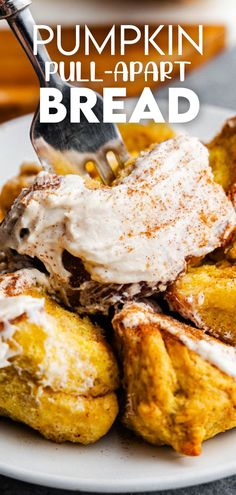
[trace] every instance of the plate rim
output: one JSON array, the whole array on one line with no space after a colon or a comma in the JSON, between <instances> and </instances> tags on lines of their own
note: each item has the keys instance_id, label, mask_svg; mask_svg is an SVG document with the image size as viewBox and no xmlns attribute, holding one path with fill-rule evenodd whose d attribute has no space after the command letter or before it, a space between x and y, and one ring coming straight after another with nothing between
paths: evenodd
<instances>
[{"instance_id":1,"label":"plate rim","mask_svg":"<svg viewBox=\"0 0 236 495\"><path fill-rule=\"evenodd\" d=\"M219 480L236 474L236 460L231 462L227 467L224 464L221 469L217 466L209 472L207 469L201 471L201 477L196 480L196 473L192 474L178 476L177 480L170 481L166 479L160 482L156 477L149 477L148 479L138 480L134 478L123 480L119 479L109 480L105 479L94 480L91 478L79 478L56 475L46 474L40 471L35 472L29 469L21 469L16 466L4 466L4 463L0 463L0 475L35 485L52 488L73 491L83 491L87 493L138 493L158 491L163 491L197 486Z\"/></svg>"},{"instance_id":2,"label":"plate rim","mask_svg":"<svg viewBox=\"0 0 236 495\"><path fill-rule=\"evenodd\" d=\"M99 479L75 477L53 474L49 474L42 471L36 471L26 468L20 468L15 464L4 463L0 461L0 475L35 485L59 489L74 491L78 490L86 492L107 493L148 492L162 490L185 488L185 487L196 486L206 483L212 482L236 474L236 456L234 461L228 462L220 466L208 467L201 469L201 474L197 476L196 471L182 472L174 479L161 479L153 476L140 479L131 478L127 479L122 479L118 478L113 480L104 478ZM30 119L33 114L28 114L15 118L0 124L0 135L5 131L7 132L9 128L19 125L28 125ZM229 116L236 113L233 109L218 106L214 105L202 104L201 107L213 111L222 111ZM134 102L136 98L129 98L130 103Z\"/></svg>"}]
</instances>

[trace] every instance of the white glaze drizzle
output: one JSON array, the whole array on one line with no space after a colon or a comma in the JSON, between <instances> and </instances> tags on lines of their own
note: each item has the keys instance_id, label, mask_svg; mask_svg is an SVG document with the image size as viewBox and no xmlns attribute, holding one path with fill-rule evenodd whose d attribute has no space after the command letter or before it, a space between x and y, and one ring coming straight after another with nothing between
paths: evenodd
<instances>
[{"instance_id":1,"label":"white glaze drizzle","mask_svg":"<svg viewBox=\"0 0 236 495\"><path fill-rule=\"evenodd\" d=\"M215 366L228 375L236 379L236 350L234 347L218 342L214 339L206 335L199 330L199 338L193 337L187 329L188 327L174 319L154 312L150 307L142 303L131 303L126 305L123 311L117 317L119 322L120 317L125 328L134 328L141 324L150 323L157 324L162 329L177 337L186 347L194 352L210 363Z\"/></svg>"}]
</instances>

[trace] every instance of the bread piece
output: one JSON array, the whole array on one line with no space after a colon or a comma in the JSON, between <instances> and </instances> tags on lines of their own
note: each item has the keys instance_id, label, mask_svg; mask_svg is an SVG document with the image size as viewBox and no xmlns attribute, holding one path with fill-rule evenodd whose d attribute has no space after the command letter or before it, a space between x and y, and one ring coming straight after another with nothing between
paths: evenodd
<instances>
[{"instance_id":1,"label":"bread piece","mask_svg":"<svg viewBox=\"0 0 236 495\"><path fill-rule=\"evenodd\" d=\"M200 454L203 441L219 433L236 426L236 352L234 348L218 342L214 339L195 329L165 315L156 313L145 304L130 303L112 319L123 369L123 382L125 409L123 416L123 424L151 443L157 445L170 445L177 451L183 454L195 456Z\"/></svg>"},{"instance_id":2,"label":"bread piece","mask_svg":"<svg viewBox=\"0 0 236 495\"><path fill-rule=\"evenodd\" d=\"M153 145L167 140L173 138L175 134L172 128L167 124L151 122L147 124L133 123L118 124L119 129L128 151L132 156L136 156L142 151L149 149Z\"/></svg>"},{"instance_id":3,"label":"bread piece","mask_svg":"<svg viewBox=\"0 0 236 495\"><path fill-rule=\"evenodd\" d=\"M0 193L0 208L4 216L10 209L13 203L20 193L23 188L29 187L33 183L35 178L40 171L41 167L34 163L23 163L20 168L19 174L15 177L8 180L3 186Z\"/></svg>"},{"instance_id":4,"label":"bread piece","mask_svg":"<svg viewBox=\"0 0 236 495\"><path fill-rule=\"evenodd\" d=\"M166 297L171 309L180 313L183 317L192 321L200 328L206 331L210 334L232 345L236 345L236 315L235 311L236 301L236 265L231 264L226 261L222 261L215 264L203 264L202 266L190 268L188 272L180 277L167 291Z\"/></svg>"},{"instance_id":5,"label":"bread piece","mask_svg":"<svg viewBox=\"0 0 236 495\"><path fill-rule=\"evenodd\" d=\"M211 142L207 145L209 152L210 164L212 168L216 182L222 186L226 192L229 192L231 188L236 181L236 116L227 120L222 129Z\"/></svg>"},{"instance_id":6,"label":"bread piece","mask_svg":"<svg viewBox=\"0 0 236 495\"><path fill-rule=\"evenodd\" d=\"M47 438L57 442L68 441L85 444L93 443L107 433L115 419L118 411L118 406L115 391L119 383L117 364L110 348L105 340L101 329L92 324L88 318L81 318L65 310L46 295L42 288L37 288L33 281L37 276L36 270L25 270L14 274L0 276L0 414L25 423L38 431ZM42 275L38 273L40 285L42 287Z\"/></svg>"}]
</instances>

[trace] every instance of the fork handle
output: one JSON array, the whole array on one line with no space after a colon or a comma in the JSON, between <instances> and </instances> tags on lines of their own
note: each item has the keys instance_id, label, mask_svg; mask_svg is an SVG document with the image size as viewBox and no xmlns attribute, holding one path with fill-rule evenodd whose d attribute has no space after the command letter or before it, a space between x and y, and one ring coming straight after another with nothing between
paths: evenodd
<instances>
[{"instance_id":1,"label":"fork handle","mask_svg":"<svg viewBox=\"0 0 236 495\"><path fill-rule=\"evenodd\" d=\"M0 0L0 18L2 19L6 19L11 16L14 15L26 7L31 4L31 0Z\"/></svg>"},{"instance_id":2,"label":"fork handle","mask_svg":"<svg viewBox=\"0 0 236 495\"><path fill-rule=\"evenodd\" d=\"M49 86L49 83L45 81L45 74L44 69L46 61L51 61L48 53L44 45L38 45L37 55L34 55L33 48L33 34L35 22L28 7L31 3L31 0L0 0L0 19L6 19L10 27L26 53L38 77L41 87ZM51 79L50 84L58 84L60 79L56 73ZM37 39L41 39L39 35Z\"/></svg>"}]
</instances>

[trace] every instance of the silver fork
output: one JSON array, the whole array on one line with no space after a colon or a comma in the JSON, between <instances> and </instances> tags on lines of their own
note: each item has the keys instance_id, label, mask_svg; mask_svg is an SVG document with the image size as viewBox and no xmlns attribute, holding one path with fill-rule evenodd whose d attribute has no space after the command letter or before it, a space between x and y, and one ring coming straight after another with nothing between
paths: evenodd
<instances>
[{"instance_id":1,"label":"silver fork","mask_svg":"<svg viewBox=\"0 0 236 495\"><path fill-rule=\"evenodd\" d=\"M70 93L71 85L62 81L58 74L52 75L50 82L46 82L44 69L46 61L51 61L48 53L44 45L38 46L38 55L33 54L33 38L34 20L29 9L32 0L0 0L0 19L6 19L13 32L25 51L33 66L38 77L41 87L53 87L61 90L63 97L63 103L67 110L67 115L61 123L40 123L39 107L34 116L30 133L32 143L43 167L47 170L57 171L57 163L64 163L74 168L76 167L81 174L87 174L86 164L91 161L95 166L97 171L104 183L110 184L116 176L109 160L109 152L113 153L119 166L123 165L128 158L128 154L116 125L102 122L103 110L103 98L97 94L97 102L93 110L100 123L89 123L82 114L80 123L70 123L69 119L70 99Z\"/></svg>"}]
</instances>

